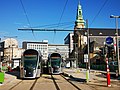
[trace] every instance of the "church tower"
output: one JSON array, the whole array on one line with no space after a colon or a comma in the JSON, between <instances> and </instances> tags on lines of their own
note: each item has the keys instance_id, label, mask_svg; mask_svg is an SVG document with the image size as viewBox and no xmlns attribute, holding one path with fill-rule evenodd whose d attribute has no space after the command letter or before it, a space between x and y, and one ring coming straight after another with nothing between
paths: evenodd
<instances>
[{"instance_id":1,"label":"church tower","mask_svg":"<svg viewBox=\"0 0 120 90\"><path fill-rule=\"evenodd\" d=\"M77 9L76 21L75 22L74 30L78 29L83 28L85 27L85 23L84 25L85 21L84 22L82 12L82 8L79 1Z\"/></svg>"},{"instance_id":2,"label":"church tower","mask_svg":"<svg viewBox=\"0 0 120 90\"><path fill-rule=\"evenodd\" d=\"M74 58L76 58L76 66L77 68L80 63L82 59L83 61L83 48L85 44L86 39L85 41L86 36L85 38L84 35L80 35L82 34L78 31L82 28L85 28L85 22L83 18L82 12L82 8L80 4L80 3L79 1L77 8L77 12L75 24L74 29L74 40L73 38L74 42L73 40L74 44L73 42L74 50Z\"/></svg>"}]
</instances>

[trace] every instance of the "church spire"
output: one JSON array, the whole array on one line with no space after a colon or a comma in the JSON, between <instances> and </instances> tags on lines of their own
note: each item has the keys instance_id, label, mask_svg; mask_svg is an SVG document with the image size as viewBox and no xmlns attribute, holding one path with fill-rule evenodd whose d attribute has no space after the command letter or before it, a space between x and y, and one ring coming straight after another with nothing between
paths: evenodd
<instances>
[{"instance_id":1,"label":"church spire","mask_svg":"<svg viewBox=\"0 0 120 90\"><path fill-rule=\"evenodd\" d=\"M77 7L77 12L75 24L75 28L74 26L75 29L84 28L84 22L82 12L82 8L80 4L80 0Z\"/></svg>"}]
</instances>

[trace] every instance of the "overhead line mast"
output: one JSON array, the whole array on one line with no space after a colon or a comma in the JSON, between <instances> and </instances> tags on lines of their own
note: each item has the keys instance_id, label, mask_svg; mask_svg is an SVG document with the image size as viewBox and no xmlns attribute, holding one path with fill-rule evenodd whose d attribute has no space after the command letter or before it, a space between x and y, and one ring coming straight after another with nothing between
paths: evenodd
<instances>
[{"instance_id":1,"label":"overhead line mast","mask_svg":"<svg viewBox=\"0 0 120 90\"><path fill-rule=\"evenodd\" d=\"M45 29L33 28L35 29L29 28L20 28L17 30L26 31L75 31L71 29L71 30L58 29Z\"/></svg>"},{"instance_id":2,"label":"overhead line mast","mask_svg":"<svg viewBox=\"0 0 120 90\"><path fill-rule=\"evenodd\" d=\"M46 29L42 28L44 29L40 28L20 28L17 30L26 31L64 31L62 32L67 31L73 31L75 30L69 29ZM81 30L87 30L87 28L82 28L78 29L78 31ZM76 29L76 31L77 31L77 30Z\"/></svg>"}]
</instances>

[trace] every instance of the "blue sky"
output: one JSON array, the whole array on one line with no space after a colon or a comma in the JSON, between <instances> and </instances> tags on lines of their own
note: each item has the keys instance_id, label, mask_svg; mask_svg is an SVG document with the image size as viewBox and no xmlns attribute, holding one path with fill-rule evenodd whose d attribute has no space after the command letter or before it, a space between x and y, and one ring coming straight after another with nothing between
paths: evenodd
<instances>
[{"instance_id":1,"label":"blue sky","mask_svg":"<svg viewBox=\"0 0 120 90\"><path fill-rule=\"evenodd\" d=\"M66 7L65 6L65 4L67 0L22 0L25 10L26 10L26 14L25 15L25 13L21 4L20 0L0 0L0 38L5 39L4 36L11 37L17 36L16 40L17 39L20 43L19 43L20 45L22 41L37 41L48 40L50 44L63 44L64 40L64 39L69 32L55 32L57 33L51 32L34 32L34 36L32 32L28 31L18 31L18 28L21 28L30 27L31 24L31 27L40 28L68 29L73 29L74 27L74 22L76 18L77 7L78 3L79 0L68 0ZM83 16L84 20L88 19L89 25L89 27L98 28L115 28L115 19L111 19L110 16L111 15L120 15L120 0L80 0L80 4L82 5L83 12ZM58 25L58 23L65 23L63 24L59 24L59 27L52 26L52 24L54 24ZM30 26L29 24L26 17L26 16L27 13L28 20L29 18ZM63 15L62 14L64 6L65 8L65 9ZM105 2L106 1L107 1L103 8L102 6ZM101 8L100 14L99 12L98 16L97 14ZM120 25L120 18L119 20L119 27ZM61 14L62 15L62 17L60 21ZM97 18L94 19L94 16L95 17ZM49 27L47 26L45 25L49 25Z\"/></svg>"}]
</instances>

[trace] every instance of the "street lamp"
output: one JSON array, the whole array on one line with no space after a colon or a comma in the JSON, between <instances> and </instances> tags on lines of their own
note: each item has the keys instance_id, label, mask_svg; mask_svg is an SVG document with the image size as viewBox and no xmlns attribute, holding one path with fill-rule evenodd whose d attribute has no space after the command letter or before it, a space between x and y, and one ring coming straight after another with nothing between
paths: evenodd
<instances>
[{"instance_id":1,"label":"street lamp","mask_svg":"<svg viewBox=\"0 0 120 90\"><path fill-rule=\"evenodd\" d=\"M116 58L118 62L118 73L120 76L120 66L119 53L119 40L118 35L119 37L118 24L118 18L120 18L120 16L117 16L111 15L110 18L115 18L116 28Z\"/></svg>"},{"instance_id":2,"label":"street lamp","mask_svg":"<svg viewBox=\"0 0 120 90\"><path fill-rule=\"evenodd\" d=\"M89 45L89 41L90 43L89 38L89 31L88 24L88 20L86 20L86 24L87 32L87 42L88 54L87 52L88 56L88 61L87 66L86 77L86 81L89 82L89 81L90 76L89 78L90 71L90 53L89 49L90 51L89 47L90 49Z\"/></svg>"}]
</instances>

